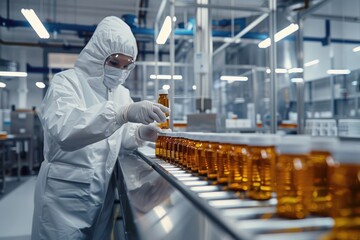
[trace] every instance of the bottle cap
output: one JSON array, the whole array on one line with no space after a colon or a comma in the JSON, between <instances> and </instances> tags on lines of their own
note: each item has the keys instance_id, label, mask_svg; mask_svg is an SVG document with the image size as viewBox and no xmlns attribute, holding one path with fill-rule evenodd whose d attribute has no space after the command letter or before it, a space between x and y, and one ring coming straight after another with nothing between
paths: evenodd
<instances>
[{"instance_id":1,"label":"bottle cap","mask_svg":"<svg viewBox=\"0 0 360 240\"><path fill-rule=\"evenodd\" d=\"M166 89L161 89L157 92L160 94L168 94L168 90Z\"/></svg>"}]
</instances>

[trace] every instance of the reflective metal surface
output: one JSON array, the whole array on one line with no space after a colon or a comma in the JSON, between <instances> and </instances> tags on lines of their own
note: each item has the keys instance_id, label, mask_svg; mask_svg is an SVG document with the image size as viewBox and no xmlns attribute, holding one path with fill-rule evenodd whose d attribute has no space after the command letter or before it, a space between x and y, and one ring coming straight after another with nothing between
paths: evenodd
<instances>
[{"instance_id":1,"label":"reflective metal surface","mask_svg":"<svg viewBox=\"0 0 360 240\"><path fill-rule=\"evenodd\" d=\"M140 150L136 153L124 156L121 162L120 180L123 179L123 186L119 193L127 196L135 233L128 236L138 236L130 239L264 239L318 239L332 228L333 222L331 218L312 217L298 220L293 220L276 217L276 197L266 201L256 201L247 199L241 194L230 191L226 191L224 186L216 185L202 177L196 176L176 166L150 156L154 150L145 148Z\"/></svg>"},{"instance_id":2,"label":"reflective metal surface","mask_svg":"<svg viewBox=\"0 0 360 240\"><path fill-rule=\"evenodd\" d=\"M123 181L123 187L119 188L120 195L126 194L128 199L128 204L121 203L124 212L124 205L128 207L126 220L133 221L134 229L125 228L129 239L147 239L151 240L168 239L174 240L179 239L212 239L216 240L221 239L233 239L226 233L211 221L204 213L199 210L175 188L167 181L155 171L143 160L134 154L130 154L122 157L120 164L119 181ZM121 196L121 200L125 199ZM124 223L129 225L131 223Z\"/></svg>"}]
</instances>

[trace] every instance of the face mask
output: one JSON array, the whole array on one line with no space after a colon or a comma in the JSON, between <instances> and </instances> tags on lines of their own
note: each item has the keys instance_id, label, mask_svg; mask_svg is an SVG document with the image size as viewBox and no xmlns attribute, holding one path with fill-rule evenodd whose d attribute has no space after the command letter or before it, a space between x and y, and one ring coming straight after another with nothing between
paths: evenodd
<instances>
[{"instance_id":1,"label":"face mask","mask_svg":"<svg viewBox=\"0 0 360 240\"><path fill-rule=\"evenodd\" d=\"M104 84L107 88L112 89L116 87L121 84L124 84L129 74L129 71L116 68L106 65L105 64L104 71Z\"/></svg>"}]
</instances>

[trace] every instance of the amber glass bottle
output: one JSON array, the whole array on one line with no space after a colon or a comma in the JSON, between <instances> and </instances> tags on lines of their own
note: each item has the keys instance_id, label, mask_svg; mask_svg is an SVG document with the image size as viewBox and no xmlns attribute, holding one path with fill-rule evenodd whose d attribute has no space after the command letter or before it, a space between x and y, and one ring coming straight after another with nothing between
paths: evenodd
<instances>
[{"instance_id":1,"label":"amber glass bottle","mask_svg":"<svg viewBox=\"0 0 360 240\"><path fill-rule=\"evenodd\" d=\"M360 142L355 142L351 143L347 142L343 142L339 144L331 151L332 157L327 159L329 166L328 170L329 172L329 185L331 200L331 206L330 215L334 220L334 227L327 239L341 240L350 239L357 239L360 235L360 156Z\"/></svg>"},{"instance_id":2,"label":"amber glass bottle","mask_svg":"<svg viewBox=\"0 0 360 240\"><path fill-rule=\"evenodd\" d=\"M339 144L339 140L337 138L323 137L311 137L311 145L310 160L313 166L313 175L311 195L311 203L309 209L310 212L315 215L328 216L331 208L331 199L329 187L328 176L328 166L327 159L331 157L331 150L335 148Z\"/></svg>"},{"instance_id":3,"label":"amber glass bottle","mask_svg":"<svg viewBox=\"0 0 360 240\"><path fill-rule=\"evenodd\" d=\"M276 135L266 135L264 134L251 137L249 143L249 155L250 159L249 164L250 178L248 194L249 198L256 200L267 200L271 198L274 191L275 193L275 173L276 155L275 146L277 139L280 137Z\"/></svg>"},{"instance_id":4,"label":"amber glass bottle","mask_svg":"<svg viewBox=\"0 0 360 240\"><path fill-rule=\"evenodd\" d=\"M159 94L158 103L159 103L167 107L169 107L168 90L162 89L159 90ZM158 126L163 129L169 129L169 116L170 115L166 114L167 119L166 120L164 123L159 123Z\"/></svg>"},{"instance_id":5,"label":"amber glass bottle","mask_svg":"<svg viewBox=\"0 0 360 240\"><path fill-rule=\"evenodd\" d=\"M249 137L242 134L240 134L231 140L230 148L228 156L229 160L229 170L228 187L235 191L247 191L249 188L249 178L251 177L249 171L249 163L250 159L247 145L249 141Z\"/></svg>"},{"instance_id":6,"label":"amber glass bottle","mask_svg":"<svg viewBox=\"0 0 360 240\"><path fill-rule=\"evenodd\" d=\"M217 136L216 134L208 134L207 138L207 142L205 144L204 150L205 154L205 158L201 160L205 160L206 167L207 171L207 177L210 179L216 179L217 177L218 172L217 159L217 151L219 143L216 141L218 141Z\"/></svg>"},{"instance_id":7,"label":"amber glass bottle","mask_svg":"<svg viewBox=\"0 0 360 240\"><path fill-rule=\"evenodd\" d=\"M230 137L227 135L218 134L218 139L217 155L216 159L218 172L217 170L217 183L222 184L226 184L228 183L229 173L229 154L231 147L230 141Z\"/></svg>"},{"instance_id":8,"label":"amber glass bottle","mask_svg":"<svg viewBox=\"0 0 360 240\"><path fill-rule=\"evenodd\" d=\"M277 214L282 217L297 219L305 218L309 213L309 209L311 196L312 182L312 176L313 170L311 162L309 158L310 146L310 137L300 136L293 136L291 137L284 137L277 145L278 158L276 167L277 197L278 204L277 205Z\"/></svg>"}]
</instances>

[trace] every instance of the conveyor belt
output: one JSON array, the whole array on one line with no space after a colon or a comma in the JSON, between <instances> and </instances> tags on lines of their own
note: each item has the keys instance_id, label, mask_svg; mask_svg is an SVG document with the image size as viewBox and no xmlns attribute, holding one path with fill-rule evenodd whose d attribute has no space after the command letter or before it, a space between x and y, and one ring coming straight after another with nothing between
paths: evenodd
<instances>
[{"instance_id":1,"label":"conveyor belt","mask_svg":"<svg viewBox=\"0 0 360 240\"><path fill-rule=\"evenodd\" d=\"M177 235L170 231L168 235L163 235L161 239L292 239L317 239L332 228L333 222L332 218L320 217L310 217L305 219L295 220L280 218L276 216L276 197L266 201L257 201L246 199L234 192L225 190L223 186L216 185L202 177L194 175L187 171L154 157L154 150L145 150L141 149L134 154L141 157L143 161L147 163L149 167L153 168L172 192L171 194L179 196L178 202L179 206L174 206L170 209L163 211L163 215L170 218L175 214L185 217L180 211L193 212L201 221L190 221L192 225L200 224L197 226L191 226L198 230L195 234L190 234L187 229L180 225L175 226ZM144 238L144 233L139 233L140 238L148 239L155 239L147 236ZM211 227L204 228L201 223L203 221ZM157 221L155 216L152 223L154 227ZM159 202L150 213L162 204ZM154 185L155 188L161 188L165 186L159 185ZM185 204L186 208L179 207L181 204ZM187 232L187 238L183 235Z\"/></svg>"}]
</instances>

